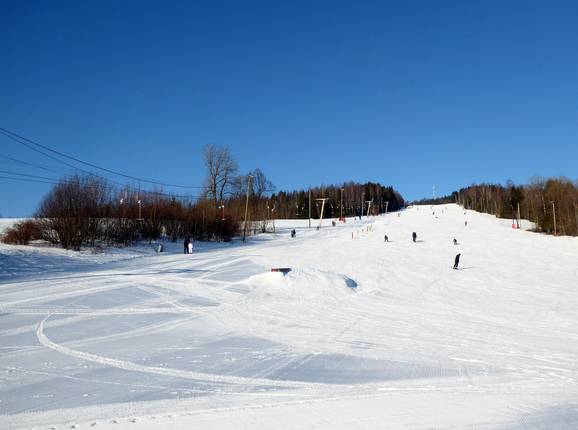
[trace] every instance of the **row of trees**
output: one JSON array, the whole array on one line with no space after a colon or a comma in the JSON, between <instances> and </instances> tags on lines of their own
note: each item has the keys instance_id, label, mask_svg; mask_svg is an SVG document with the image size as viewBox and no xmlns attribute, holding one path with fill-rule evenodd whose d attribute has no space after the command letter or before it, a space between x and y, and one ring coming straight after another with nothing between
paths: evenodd
<instances>
[{"instance_id":1,"label":"row of trees","mask_svg":"<svg viewBox=\"0 0 578 430\"><path fill-rule=\"evenodd\" d=\"M405 204L403 197L390 186L386 187L378 183L368 182L364 184L348 182L341 185L333 185L318 187L314 187L309 190L289 191L283 191L271 196L272 204L274 204L277 218L287 219L296 218L307 219L310 213L312 218L319 218L321 214L322 203L317 199L327 198L324 208L323 218L336 218L342 216L357 216L369 214L374 215L402 208Z\"/></svg>"},{"instance_id":2,"label":"row of trees","mask_svg":"<svg viewBox=\"0 0 578 430\"><path fill-rule=\"evenodd\" d=\"M77 176L66 178L55 186L44 198L35 216L34 222L37 228L33 231L28 224L26 229L35 233L27 240L42 239L52 244L59 244L65 248L78 249L82 246L93 246L98 243L113 245L127 245L138 240L152 241L161 238L173 240L183 237L191 237L203 240L230 240L237 231L239 221L231 217L225 220L218 218L216 209L205 201L190 204L164 194L160 191L139 192L128 188L116 192L104 178L93 176Z\"/></svg>"},{"instance_id":3,"label":"row of trees","mask_svg":"<svg viewBox=\"0 0 578 430\"><path fill-rule=\"evenodd\" d=\"M493 214L500 218L517 218L519 208L521 218L527 219L535 223L537 231L565 235L578 235L578 182L573 182L566 178L547 178L535 177L527 185L515 185L509 180L505 186L494 184L477 184L455 191L451 195L436 199L423 200L419 202L424 204L457 203L468 209Z\"/></svg>"},{"instance_id":4,"label":"row of trees","mask_svg":"<svg viewBox=\"0 0 578 430\"><path fill-rule=\"evenodd\" d=\"M175 241L186 236L201 240L228 241L242 229L245 235L274 230L273 218L307 218L310 212L312 218L319 218L322 210L317 198L326 198L324 218L368 214L376 214L399 209L405 204L401 195L392 188L369 182L365 184L350 183L313 188L306 190L274 193L275 187L262 171L258 168L246 174L239 174L238 164L228 149L208 144L203 150L203 158L207 173L201 198L197 200L164 194L163 190L141 191L128 187L120 189L102 177L93 175L78 175L62 179L43 199L33 221L20 224L6 234L4 240L13 243L26 243L37 238L72 249L99 244L128 245L139 240L152 240L162 239Z\"/></svg>"}]
</instances>

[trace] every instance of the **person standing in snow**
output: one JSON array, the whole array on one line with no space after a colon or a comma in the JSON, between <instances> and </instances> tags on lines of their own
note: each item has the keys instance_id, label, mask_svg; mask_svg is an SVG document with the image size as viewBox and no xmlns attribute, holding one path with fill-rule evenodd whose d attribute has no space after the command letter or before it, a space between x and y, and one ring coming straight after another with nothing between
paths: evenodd
<instances>
[{"instance_id":1,"label":"person standing in snow","mask_svg":"<svg viewBox=\"0 0 578 430\"><path fill-rule=\"evenodd\" d=\"M413 242L416 242L417 236L416 232L413 232L412 235Z\"/></svg>"},{"instance_id":2,"label":"person standing in snow","mask_svg":"<svg viewBox=\"0 0 578 430\"><path fill-rule=\"evenodd\" d=\"M454 264L453 269L457 270L458 268L460 258L461 254L459 253L455 256L455 260Z\"/></svg>"},{"instance_id":3,"label":"person standing in snow","mask_svg":"<svg viewBox=\"0 0 578 430\"><path fill-rule=\"evenodd\" d=\"M192 254L193 252L193 244L192 240L189 240L188 245L188 254Z\"/></svg>"},{"instance_id":4,"label":"person standing in snow","mask_svg":"<svg viewBox=\"0 0 578 430\"><path fill-rule=\"evenodd\" d=\"M384 240L385 242L389 242L388 237L388 236L386 233L384 236Z\"/></svg>"},{"instance_id":5,"label":"person standing in snow","mask_svg":"<svg viewBox=\"0 0 578 430\"><path fill-rule=\"evenodd\" d=\"M453 241L454 245L457 245L458 244L457 239L454 238Z\"/></svg>"},{"instance_id":6,"label":"person standing in snow","mask_svg":"<svg viewBox=\"0 0 578 430\"><path fill-rule=\"evenodd\" d=\"M189 242L190 242L188 237L187 237L184 242L184 254L187 254L188 252L189 246Z\"/></svg>"}]
</instances>

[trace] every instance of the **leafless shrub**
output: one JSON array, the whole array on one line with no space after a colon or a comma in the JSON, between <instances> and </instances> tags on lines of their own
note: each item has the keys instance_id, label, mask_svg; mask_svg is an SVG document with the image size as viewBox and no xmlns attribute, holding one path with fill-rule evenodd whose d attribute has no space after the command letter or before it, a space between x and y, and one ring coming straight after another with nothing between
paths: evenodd
<instances>
[{"instance_id":1,"label":"leafless shrub","mask_svg":"<svg viewBox=\"0 0 578 430\"><path fill-rule=\"evenodd\" d=\"M3 234L2 239L3 242L9 244L28 245L30 241L34 240L41 239L41 229L37 221L33 220L26 220L17 223L11 227Z\"/></svg>"},{"instance_id":2,"label":"leafless shrub","mask_svg":"<svg viewBox=\"0 0 578 430\"><path fill-rule=\"evenodd\" d=\"M80 176L76 175L57 184L42 201L37 217L41 219L40 223L43 229L48 232L54 232L58 238L59 243L65 248L69 248L77 250L84 244L93 244L101 233L102 220L106 217L109 200L109 188L106 182L101 178L90 176Z\"/></svg>"}]
</instances>

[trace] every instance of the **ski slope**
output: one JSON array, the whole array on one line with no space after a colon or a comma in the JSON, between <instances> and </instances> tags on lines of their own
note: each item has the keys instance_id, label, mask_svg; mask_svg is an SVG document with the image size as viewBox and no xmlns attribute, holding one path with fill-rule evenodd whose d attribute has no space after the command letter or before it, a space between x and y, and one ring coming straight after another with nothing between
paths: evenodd
<instances>
[{"instance_id":1,"label":"ski slope","mask_svg":"<svg viewBox=\"0 0 578 430\"><path fill-rule=\"evenodd\" d=\"M331 226L328 220L320 230L307 228L307 221L276 221L277 233L252 238L245 244L196 245L194 255L184 255L179 243L160 255L143 248L103 254L72 254L59 250L0 245L0 428L225 429L578 429L578 239L545 236L511 228L509 222L449 205L412 207L399 214L390 214ZM288 275L270 272L271 267L292 267ZM459 270L451 270L457 252L462 254ZM298 237L290 239L289 229L296 228ZM410 239L413 230L419 235L416 244Z\"/></svg>"}]
</instances>

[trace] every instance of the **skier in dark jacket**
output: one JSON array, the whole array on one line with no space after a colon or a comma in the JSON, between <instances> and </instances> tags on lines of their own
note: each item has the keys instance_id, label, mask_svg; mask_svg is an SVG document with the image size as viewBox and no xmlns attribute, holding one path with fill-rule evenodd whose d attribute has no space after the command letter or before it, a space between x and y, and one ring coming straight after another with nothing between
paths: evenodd
<instances>
[{"instance_id":1,"label":"skier in dark jacket","mask_svg":"<svg viewBox=\"0 0 578 430\"><path fill-rule=\"evenodd\" d=\"M460 258L461 254L459 253L458 253L455 258L455 262L453 268L453 269L457 270L458 268Z\"/></svg>"},{"instance_id":2,"label":"skier in dark jacket","mask_svg":"<svg viewBox=\"0 0 578 430\"><path fill-rule=\"evenodd\" d=\"M387 234L385 235L384 236L384 240L385 242L389 242Z\"/></svg>"},{"instance_id":3,"label":"skier in dark jacket","mask_svg":"<svg viewBox=\"0 0 578 430\"><path fill-rule=\"evenodd\" d=\"M191 240L187 237L184 242L184 254L188 254L189 253L188 246L190 241Z\"/></svg>"},{"instance_id":4,"label":"skier in dark jacket","mask_svg":"<svg viewBox=\"0 0 578 430\"><path fill-rule=\"evenodd\" d=\"M458 244L457 239L454 238L453 241L454 245L457 245Z\"/></svg>"},{"instance_id":5,"label":"skier in dark jacket","mask_svg":"<svg viewBox=\"0 0 578 430\"><path fill-rule=\"evenodd\" d=\"M413 232L412 235L413 242L416 242L417 236L416 232Z\"/></svg>"}]
</instances>

